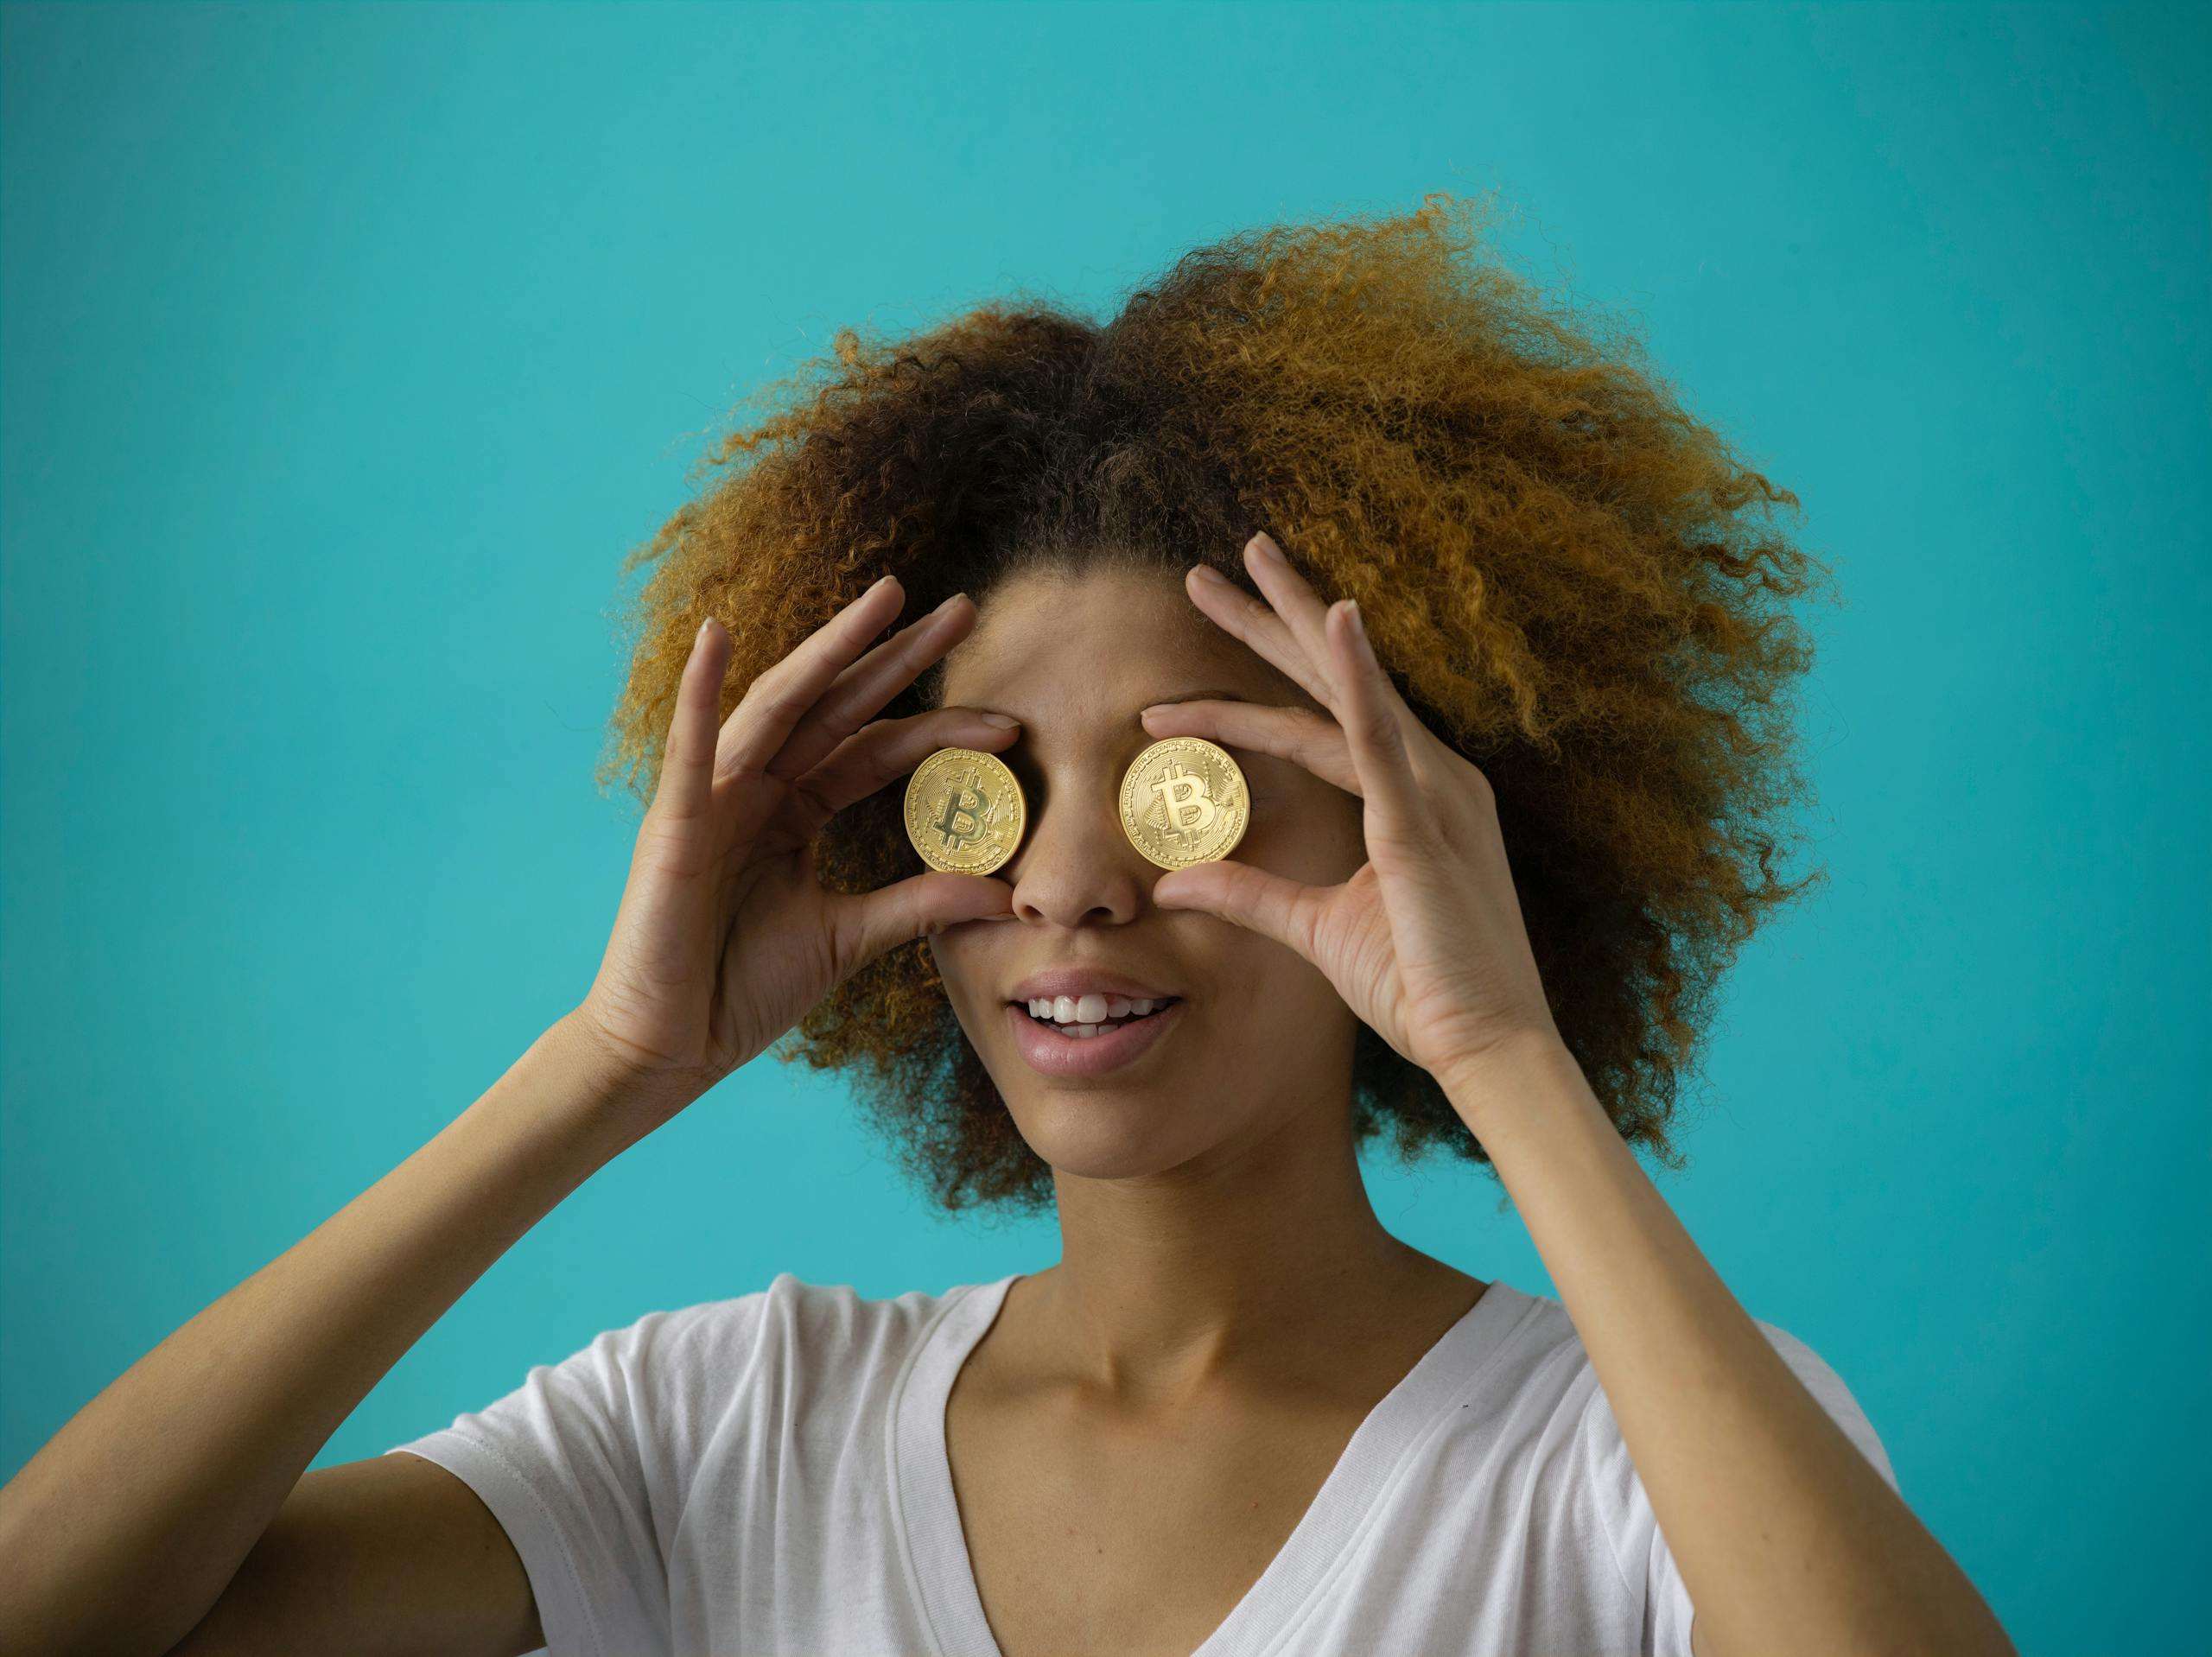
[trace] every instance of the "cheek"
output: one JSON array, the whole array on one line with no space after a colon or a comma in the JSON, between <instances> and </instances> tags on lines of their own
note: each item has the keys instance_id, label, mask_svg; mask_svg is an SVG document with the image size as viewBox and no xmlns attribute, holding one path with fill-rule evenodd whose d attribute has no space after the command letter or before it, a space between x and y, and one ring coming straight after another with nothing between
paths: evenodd
<instances>
[{"instance_id":1,"label":"cheek","mask_svg":"<svg viewBox=\"0 0 2212 1657\"><path fill-rule=\"evenodd\" d=\"M1251 1101L1255 1108L1305 1094L1336 1071L1354 1036L1354 1017L1325 976L1294 952L1247 933L1251 942L1209 962L1214 983L1230 987L1217 993L1194 1030L1196 1053L1187 1080L1198 1094Z\"/></svg>"},{"instance_id":2,"label":"cheek","mask_svg":"<svg viewBox=\"0 0 2212 1657\"><path fill-rule=\"evenodd\" d=\"M1274 795L1265 801L1255 799L1252 822L1231 857L1272 873L1313 886L1335 885L1351 878L1366 860L1361 822L1362 802L1332 790L1324 797Z\"/></svg>"},{"instance_id":3,"label":"cheek","mask_svg":"<svg viewBox=\"0 0 2212 1657\"><path fill-rule=\"evenodd\" d=\"M962 990L967 977L966 952L958 940L949 942L940 936L933 935L925 939L925 945L948 1000L957 1011L964 1007L966 1000Z\"/></svg>"}]
</instances>

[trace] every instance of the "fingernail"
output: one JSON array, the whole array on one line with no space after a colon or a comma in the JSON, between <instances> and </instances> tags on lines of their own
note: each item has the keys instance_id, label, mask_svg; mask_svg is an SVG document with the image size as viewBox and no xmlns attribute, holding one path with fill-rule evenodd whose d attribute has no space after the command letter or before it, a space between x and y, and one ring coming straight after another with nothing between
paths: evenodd
<instances>
[{"instance_id":1,"label":"fingernail","mask_svg":"<svg viewBox=\"0 0 2212 1657\"><path fill-rule=\"evenodd\" d=\"M996 713L986 713L980 716L984 722L1003 728L1017 728L1020 721L1013 717Z\"/></svg>"},{"instance_id":2,"label":"fingernail","mask_svg":"<svg viewBox=\"0 0 2212 1657\"><path fill-rule=\"evenodd\" d=\"M1228 578L1210 565L1199 564L1193 567L1194 572L1199 580L1211 584L1226 584Z\"/></svg>"},{"instance_id":3,"label":"fingernail","mask_svg":"<svg viewBox=\"0 0 2212 1657\"><path fill-rule=\"evenodd\" d=\"M1255 535L1248 544L1255 549L1264 556L1280 556L1280 549L1264 531Z\"/></svg>"}]
</instances>

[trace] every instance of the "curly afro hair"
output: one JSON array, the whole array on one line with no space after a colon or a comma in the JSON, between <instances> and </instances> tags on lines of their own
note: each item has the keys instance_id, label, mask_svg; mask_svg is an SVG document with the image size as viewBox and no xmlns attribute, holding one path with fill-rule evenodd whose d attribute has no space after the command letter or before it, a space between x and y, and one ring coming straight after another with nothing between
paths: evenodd
<instances>
[{"instance_id":1,"label":"curly afro hair","mask_svg":"<svg viewBox=\"0 0 2212 1657\"><path fill-rule=\"evenodd\" d=\"M1103 325L1047 302L994 302L907 338L873 342L842 328L833 351L739 406L751 414L693 468L722 470L621 566L665 558L633 600L632 657L597 780L620 775L648 803L690 639L707 613L721 619L735 647L721 706L882 575L900 578L909 620L963 589L979 603L1010 572L1140 562L1173 577L1202 561L1253 593L1237 551L1264 527L1325 598L1356 597L1380 658L1414 711L1489 777L1554 1021L1623 1137L1679 1170L1669 1124L1718 978L1766 911L1820 879L1777 876L1782 814L1809 790L1796 765L1786 695L1813 650L1787 606L1827 572L1770 526L1775 508L1800 506L1681 409L1630 330L1574 316L1495 255L1486 206L1436 193L1412 213L1246 232L1189 252ZM862 1108L940 1209L1050 1209L1052 1170L1025 1142L947 1000L924 938L865 966L808 1012L776 1056L851 1072ZM1406 1163L1432 1146L1489 1165L1436 1082L1361 1025L1350 1082L1357 1141L1389 1128ZM830 889L857 892L918 872L892 788L842 812L818 842L817 870ZM882 710L895 718L937 706L941 663Z\"/></svg>"}]
</instances>

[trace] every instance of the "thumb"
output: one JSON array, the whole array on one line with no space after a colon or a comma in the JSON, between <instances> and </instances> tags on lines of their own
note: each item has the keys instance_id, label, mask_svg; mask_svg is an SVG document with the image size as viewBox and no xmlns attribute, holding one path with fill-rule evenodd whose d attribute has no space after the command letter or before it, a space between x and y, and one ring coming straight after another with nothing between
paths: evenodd
<instances>
[{"instance_id":1,"label":"thumb","mask_svg":"<svg viewBox=\"0 0 2212 1657\"><path fill-rule=\"evenodd\" d=\"M1167 873L1154 884L1154 903L1165 907L1202 911L1270 938L1311 959L1310 940L1314 913L1322 896L1320 890L1242 862L1224 859L1194 864Z\"/></svg>"},{"instance_id":2,"label":"thumb","mask_svg":"<svg viewBox=\"0 0 2212 1657\"><path fill-rule=\"evenodd\" d=\"M988 877L931 870L864 893L831 894L831 919L842 972L850 973L898 944L969 921L1012 918L1011 889L1005 882Z\"/></svg>"}]
</instances>

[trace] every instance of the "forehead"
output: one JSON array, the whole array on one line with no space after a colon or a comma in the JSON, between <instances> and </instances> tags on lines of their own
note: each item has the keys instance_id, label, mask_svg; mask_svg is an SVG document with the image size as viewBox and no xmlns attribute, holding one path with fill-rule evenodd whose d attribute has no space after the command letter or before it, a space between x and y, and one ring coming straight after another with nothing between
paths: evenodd
<instances>
[{"instance_id":1,"label":"forehead","mask_svg":"<svg viewBox=\"0 0 2212 1657\"><path fill-rule=\"evenodd\" d=\"M1247 645L1196 607L1174 572L1098 571L1080 575L1025 574L991 593L979 607L976 626L945 656L942 702L1004 710L1035 728L1123 724L1150 702L1205 695L1236 695L1256 701L1304 700L1300 689Z\"/></svg>"}]
</instances>

